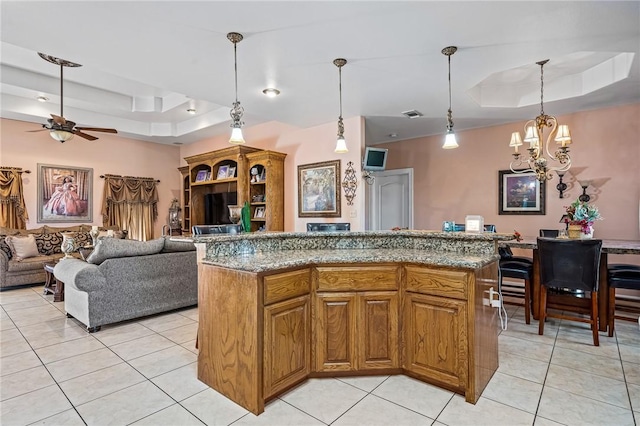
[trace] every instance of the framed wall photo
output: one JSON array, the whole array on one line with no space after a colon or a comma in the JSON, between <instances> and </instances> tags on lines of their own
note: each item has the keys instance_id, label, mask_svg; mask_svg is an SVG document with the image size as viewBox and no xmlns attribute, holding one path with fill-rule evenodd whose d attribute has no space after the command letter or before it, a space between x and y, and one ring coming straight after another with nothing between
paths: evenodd
<instances>
[{"instance_id":1,"label":"framed wall photo","mask_svg":"<svg viewBox=\"0 0 640 426\"><path fill-rule=\"evenodd\" d=\"M499 215L545 215L545 183L538 181L534 172L515 173L510 170L499 170Z\"/></svg>"},{"instance_id":2,"label":"framed wall photo","mask_svg":"<svg viewBox=\"0 0 640 426\"><path fill-rule=\"evenodd\" d=\"M38 216L37 222L92 222L92 214L93 196L92 192L93 176L93 169L70 166L63 166L43 164L38 164L38 198L37 202Z\"/></svg>"},{"instance_id":3,"label":"framed wall photo","mask_svg":"<svg viewBox=\"0 0 640 426\"><path fill-rule=\"evenodd\" d=\"M218 169L217 179L226 179L228 175L228 171L229 167L228 165L220 165Z\"/></svg>"},{"instance_id":4,"label":"framed wall photo","mask_svg":"<svg viewBox=\"0 0 640 426\"><path fill-rule=\"evenodd\" d=\"M331 161L301 165L298 166L298 217L341 217L340 184L340 160Z\"/></svg>"}]
</instances>

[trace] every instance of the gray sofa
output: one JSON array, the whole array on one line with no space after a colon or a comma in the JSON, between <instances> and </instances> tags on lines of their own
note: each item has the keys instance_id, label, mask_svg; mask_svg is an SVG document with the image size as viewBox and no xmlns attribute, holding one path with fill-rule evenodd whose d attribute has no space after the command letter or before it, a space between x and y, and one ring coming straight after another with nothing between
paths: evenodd
<instances>
[{"instance_id":1,"label":"gray sofa","mask_svg":"<svg viewBox=\"0 0 640 426\"><path fill-rule=\"evenodd\" d=\"M62 259L54 269L54 276L65 284L65 308L67 315L75 318L87 326L90 332L98 331L104 325L197 304L197 270L195 246L190 242L179 242L164 238L144 242L133 240L121 240L110 238L100 239L93 253L85 261L76 259Z\"/></svg>"}]
</instances>

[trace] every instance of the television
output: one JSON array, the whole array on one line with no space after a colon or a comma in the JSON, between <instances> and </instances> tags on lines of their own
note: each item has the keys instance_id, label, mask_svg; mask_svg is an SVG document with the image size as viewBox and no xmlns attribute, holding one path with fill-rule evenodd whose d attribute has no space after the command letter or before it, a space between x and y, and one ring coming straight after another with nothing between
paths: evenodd
<instances>
[{"instance_id":1,"label":"television","mask_svg":"<svg viewBox=\"0 0 640 426\"><path fill-rule=\"evenodd\" d=\"M386 167L386 164L388 149L370 147L366 147L365 150L363 162L363 170L368 171L384 171Z\"/></svg>"}]
</instances>

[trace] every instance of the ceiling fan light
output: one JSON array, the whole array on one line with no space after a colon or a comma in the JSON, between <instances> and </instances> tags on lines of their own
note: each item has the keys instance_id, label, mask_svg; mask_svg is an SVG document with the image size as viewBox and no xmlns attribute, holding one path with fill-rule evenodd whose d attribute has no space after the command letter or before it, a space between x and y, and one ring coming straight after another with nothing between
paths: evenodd
<instances>
[{"instance_id":1,"label":"ceiling fan light","mask_svg":"<svg viewBox=\"0 0 640 426\"><path fill-rule=\"evenodd\" d=\"M238 145L246 143L245 142L240 125L236 126L235 125L232 127L232 131L229 143L234 144L238 144Z\"/></svg>"},{"instance_id":2,"label":"ceiling fan light","mask_svg":"<svg viewBox=\"0 0 640 426\"><path fill-rule=\"evenodd\" d=\"M458 148L459 146L457 142L456 136L453 130L454 129L448 129L445 137L445 141L442 147L444 149L451 149Z\"/></svg>"},{"instance_id":3,"label":"ceiling fan light","mask_svg":"<svg viewBox=\"0 0 640 426\"><path fill-rule=\"evenodd\" d=\"M348 149L344 137L339 137L337 140L336 146L334 152L337 153L347 153Z\"/></svg>"},{"instance_id":4,"label":"ceiling fan light","mask_svg":"<svg viewBox=\"0 0 640 426\"><path fill-rule=\"evenodd\" d=\"M58 141L63 143L73 138L74 134L70 132L63 130L57 130L53 129L51 130L50 131L50 136L54 139Z\"/></svg>"}]
</instances>

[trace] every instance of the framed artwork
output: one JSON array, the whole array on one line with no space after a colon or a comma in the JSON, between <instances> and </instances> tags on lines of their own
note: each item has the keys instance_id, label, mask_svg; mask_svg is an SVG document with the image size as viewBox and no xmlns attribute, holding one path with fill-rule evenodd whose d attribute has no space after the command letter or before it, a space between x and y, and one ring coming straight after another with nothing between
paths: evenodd
<instances>
[{"instance_id":1,"label":"framed artwork","mask_svg":"<svg viewBox=\"0 0 640 426\"><path fill-rule=\"evenodd\" d=\"M499 170L499 215L545 215L545 183L538 181L535 172L515 173L510 170Z\"/></svg>"},{"instance_id":2,"label":"framed artwork","mask_svg":"<svg viewBox=\"0 0 640 426\"><path fill-rule=\"evenodd\" d=\"M197 174L195 180L195 182L202 182L206 180L207 178L207 173L209 173L205 170L199 170Z\"/></svg>"},{"instance_id":3,"label":"framed artwork","mask_svg":"<svg viewBox=\"0 0 640 426\"><path fill-rule=\"evenodd\" d=\"M38 198L37 202L38 216L37 222L79 222L92 223L92 216L93 196L92 192L93 176L93 169L70 166L64 166L44 164L38 164Z\"/></svg>"},{"instance_id":4,"label":"framed artwork","mask_svg":"<svg viewBox=\"0 0 640 426\"><path fill-rule=\"evenodd\" d=\"M254 214L254 218L265 218L265 207L260 206L262 207L256 207Z\"/></svg>"},{"instance_id":5,"label":"framed artwork","mask_svg":"<svg viewBox=\"0 0 640 426\"><path fill-rule=\"evenodd\" d=\"M218 169L217 179L226 179L228 175L228 171L229 167L228 165L220 165Z\"/></svg>"},{"instance_id":6,"label":"framed artwork","mask_svg":"<svg viewBox=\"0 0 640 426\"><path fill-rule=\"evenodd\" d=\"M227 177L230 178L234 178L235 176L236 171L236 167L234 166L230 167L229 166Z\"/></svg>"},{"instance_id":7,"label":"framed artwork","mask_svg":"<svg viewBox=\"0 0 640 426\"><path fill-rule=\"evenodd\" d=\"M206 175L206 176L205 180L208 181L212 180L211 179L211 171L208 171Z\"/></svg>"},{"instance_id":8,"label":"framed artwork","mask_svg":"<svg viewBox=\"0 0 640 426\"><path fill-rule=\"evenodd\" d=\"M298 217L341 217L340 184L340 160L334 160L325 162L315 163L298 166Z\"/></svg>"}]
</instances>

